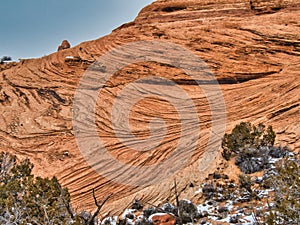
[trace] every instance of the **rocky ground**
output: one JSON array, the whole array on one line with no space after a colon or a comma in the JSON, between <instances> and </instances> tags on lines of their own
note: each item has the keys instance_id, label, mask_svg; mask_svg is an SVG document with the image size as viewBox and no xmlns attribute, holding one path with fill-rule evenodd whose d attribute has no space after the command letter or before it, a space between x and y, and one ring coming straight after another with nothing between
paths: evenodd
<instances>
[{"instance_id":1,"label":"rocky ground","mask_svg":"<svg viewBox=\"0 0 300 225\"><path fill-rule=\"evenodd\" d=\"M264 170L257 173L251 174L249 182L245 182L245 179L240 178L239 180L231 179L226 173L229 165L218 168L218 170L205 179L205 181L195 193L198 197L192 201L187 199L179 200L177 204L165 203L160 206L156 206L136 199L129 208L124 211L122 215L118 216L104 218L101 223L106 225L121 224L134 224L138 225L149 224L160 225L189 224L219 225L226 224L246 224L250 225L259 224L264 224L264 216L269 213L274 205L272 198L275 194L273 188L266 185L272 176L277 173L277 166L284 160L299 161L299 155L292 152L288 151L283 159L280 155L269 157ZM271 221L276 224L296 224L296 221L283 221ZM238 168L235 168L237 172L241 174Z\"/></svg>"}]
</instances>

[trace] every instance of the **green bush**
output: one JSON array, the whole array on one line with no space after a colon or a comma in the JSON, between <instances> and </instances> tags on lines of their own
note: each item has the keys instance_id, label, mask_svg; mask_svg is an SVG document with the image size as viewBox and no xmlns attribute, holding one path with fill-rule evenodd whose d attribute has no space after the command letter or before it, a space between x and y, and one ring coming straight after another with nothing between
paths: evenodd
<instances>
[{"instance_id":1,"label":"green bush","mask_svg":"<svg viewBox=\"0 0 300 225\"><path fill-rule=\"evenodd\" d=\"M294 159L286 159L282 165L278 165L275 170L275 175L269 177L266 181L275 192L272 201L273 203L271 208L270 206L268 213L265 213L265 224L271 225L276 224L300 224L300 164L298 160Z\"/></svg>"},{"instance_id":2,"label":"green bush","mask_svg":"<svg viewBox=\"0 0 300 225\"><path fill-rule=\"evenodd\" d=\"M84 210L79 213L75 212L71 206L70 199L70 195L67 188L62 188L56 177L50 179L48 178L34 177L32 174L33 164L27 159L18 163L16 158L17 157L7 153L0 152L0 224L11 225L11 224L26 225L55 225L96 225L101 224L100 220L97 217L99 214L102 207L111 196L112 195L107 196L102 203L99 203L96 198L94 188L92 192L96 209L93 213Z\"/></svg>"},{"instance_id":3,"label":"green bush","mask_svg":"<svg viewBox=\"0 0 300 225\"><path fill-rule=\"evenodd\" d=\"M241 152L245 152L252 148L257 149L262 146L273 146L274 144L276 135L271 126L266 128L262 123L258 124L258 126L252 125L248 122L241 122L240 124L235 126L235 127L230 134L225 134L222 142L222 146L223 150L222 155L227 161L233 156L235 156Z\"/></svg>"},{"instance_id":4,"label":"green bush","mask_svg":"<svg viewBox=\"0 0 300 225\"><path fill-rule=\"evenodd\" d=\"M251 177L243 174L239 175L239 178L240 188L244 188L250 193L252 193L252 182Z\"/></svg>"},{"instance_id":5,"label":"green bush","mask_svg":"<svg viewBox=\"0 0 300 225\"><path fill-rule=\"evenodd\" d=\"M2 56L4 57L0 58L0 64L3 64L5 62L10 61L13 59L9 56Z\"/></svg>"},{"instance_id":6,"label":"green bush","mask_svg":"<svg viewBox=\"0 0 300 225\"><path fill-rule=\"evenodd\" d=\"M38 177L34 177L32 174L33 164L27 159L19 163L17 163L16 157L6 153L0 153L0 224L17 224L21 225L29 224L36 225L41 224L45 225L62 224L83 224L81 219L71 212L70 203L70 195L67 189L61 187L58 181L54 176L52 179Z\"/></svg>"},{"instance_id":7,"label":"green bush","mask_svg":"<svg viewBox=\"0 0 300 225\"><path fill-rule=\"evenodd\" d=\"M58 220L65 217L64 212L62 212L63 201L59 200L63 197L68 201L69 197L66 190L62 190L56 178L48 179L43 179L39 177L35 179L31 174L33 166L27 159L18 164L16 162L16 157L3 153L1 155L1 170L0 202L0 219L1 223L12 224L25 224L29 223L36 224L48 224L53 223L62 224Z\"/></svg>"}]
</instances>

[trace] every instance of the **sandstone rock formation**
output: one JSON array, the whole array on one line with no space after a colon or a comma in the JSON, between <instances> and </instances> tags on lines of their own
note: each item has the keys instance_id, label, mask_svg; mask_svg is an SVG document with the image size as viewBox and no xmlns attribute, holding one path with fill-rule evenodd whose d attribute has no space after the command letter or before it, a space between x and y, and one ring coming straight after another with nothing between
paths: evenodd
<instances>
[{"instance_id":1,"label":"sandstone rock formation","mask_svg":"<svg viewBox=\"0 0 300 225\"><path fill-rule=\"evenodd\" d=\"M176 223L176 218L173 216L169 214L163 213L156 213L158 214L153 214L150 219L153 223L155 225L175 225Z\"/></svg>"},{"instance_id":2,"label":"sandstone rock formation","mask_svg":"<svg viewBox=\"0 0 300 225\"><path fill-rule=\"evenodd\" d=\"M149 138L149 124L153 117L163 118L167 128L162 144L152 152L134 152L122 145L116 137L109 118L116 96L125 85L136 79L150 75L167 78L177 83L192 99L198 112L200 120L200 131L194 128L195 124L191 124L190 133L200 132L200 139L193 142L196 148L189 162L177 173L157 184L144 187L135 187L116 183L99 175L86 161L79 150L74 135L72 121L72 107L75 90L86 70L98 57L120 45L136 41L157 40L171 42L183 46L204 60L220 83L226 106L226 123L228 131L241 121L249 121L253 123L263 122L268 125L272 125L277 134L277 142L283 145L287 144L298 152L300 148L300 75L300 0L251 0L174 0L170 1L158 0L142 10L135 20L116 29L109 35L94 41L85 42L76 47L57 52L39 59L24 60L15 66L0 73L0 150L12 152L22 159L28 156L35 165L35 173L42 176L57 176L64 186L68 187L71 193L73 204L79 207L83 206L94 209L91 189L95 188L98 197L114 194L104 211L121 210L137 196L141 199L155 204L174 197L172 189L174 177L177 177L178 189L182 197L194 195L195 188L188 186L192 182L196 187L208 172L199 173L198 164L208 143L211 124L211 113L206 97L196 84L182 70L159 63L148 62L131 65L117 73L104 88L96 108L97 129L105 145L109 147L110 153L121 162L137 165L150 165L164 161L176 147L182 131L176 110L169 104L158 99L141 101L130 115L130 123L133 133L139 138ZM213 170L216 165L217 158L208 165ZM103 66L99 65L100 70L106 71ZM73 56L80 60L69 60Z\"/></svg>"},{"instance_id":3,"label":"sandstone rock formation","mask_svg":"<svg viewBox=\"0 0 300 225\"><path fill-rule=\"evenodd\" d=\"M72 46L70 44L67 40L63 40L61 45L59 46L58 47L58 51L59 51L63 50L68 49Z\"/></svg>"}]
</instances>

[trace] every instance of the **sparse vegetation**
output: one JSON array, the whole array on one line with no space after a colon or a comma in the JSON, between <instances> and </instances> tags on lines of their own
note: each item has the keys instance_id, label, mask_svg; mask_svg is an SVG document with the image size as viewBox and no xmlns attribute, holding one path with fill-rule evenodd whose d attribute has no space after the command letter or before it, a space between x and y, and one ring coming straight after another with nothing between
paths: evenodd
<instances>
[{"instance_id":1,"label":"sparse vegetation","mask_svg":"<svg viewBox=\"0 0 300 225\"><path fill-rule=\"evenodd\" d=\"M251 177L247 175L241 174L239 177L240 188L244 188L250 193L252 193L252 182Z\"/></svg>"},{"instance_id":2,"label":"sparse vegetation","mask_svg":"<svg viewBox=\"0 0 300 225\"><path fill-rule=\"evenodd\" d=\"M230 134L225 134L222 142L222 146L223 150L222 154L225 159L228 160L232 157L237 155L240 153L244 153L249 156L256 155L259 148L265 146L273 146L274 144L276 135L271 126L266 128L261 122L258 126L252 125L248 122L242 122L234 128Z\"/></svg>"},{"instance_id":3,"label":"sparse vegetation","mask_svg":"<svg viewBox=\"0 0 300 225\"><path fill-rule=\"evenodd\" d=\"M274 190L274 195L272 203L273 204L269 204L269 209L264 218L265 224L271 225L278 224L300 224L300 164L299 160L295 159L287 159L281 164L277 166L275 170L275 174L269 177L266 181L270 184L270 188Z\"/></svg>"},{"instance_id":4,"label":"sparse vegetation","mask_svg":"<svg viewBox=\"0 0 300 225\"><path fill-rule=\"evenodd\" d=\"M4 224L8 225L12 224L25 225L29 224L34 225L40 225L38 224L49 225L58 224L65 225L69 224L80 225L94 225L99 224L96 218L101 208L107 199L101 204L98 203L94 195L95 202L97 209L94 214L84 211L78 213L73 210L70 204L70 194L66 188L62 188L58 180L54 177L50 179L46 178L36 177L32 175L33 164L27 159L18 163L16 156L1 152L0 155L0 224Z\"/></svg>"},{"instance_id":5,"label":"sparse vegetation","mask_svg":"<svg viewBox=\"0 0 300 225\"><path fill-rule=\"evenodd\" d=\"M12 58L9 56L2 56L4 57L0 58L0 64L2 64L7 61L12 61Z\"/></svg>"},{"instance_id":6,"label":"sparse vegetation","mask_svg":"<svg viewBox=\"0 0 300 225\"><path fill-rule=\"evenodd\" d=\"M92 225L102 224L121 225L133 224L140 225L149 225L156 224L151 219L152 215L158 213L168 214L176 220L176 224L180 225L190 223L210 224L211 220L243 224L250 220L257 224L300 224L300 194L299 190L300 182L300 164L295 154L287 147L274 147L275 134L271 127L266 128L261 123L256 127L248 123L240 123L231 133L225 135L222 145L226 155L235 158L235 163L243 172L239 177L238 182L232 180L218 168L217 172L211 174L201 186L201 191L204 203L197 205L188 200L179 200L176 183L174 185L176 204L166 203L160 207L140 200L135 200L130 208L123 218L108 217L101 221L97 217L102 207L110 196L108 196L101 204L97 200L93 189L93 196L97 210L93 213L85 211L79 212L74 211L70 202L70 195L67 189L62 188L55 176L51 179L32 176L33 165L28 159L18 163L16 157L6 153L0 153L0 224L33 224ZM265 171L263 176L259 178L249 174L261 170ZM150 204L150 208L143 207Z\"/></svg>"},{"instance_id":7,"label":"sparse vegetation","mask_svg":"<svg viewBox=\"0 0 300 225\"><path fill-rule=\"evenodd\" d=\"M32 174L33 164L27 160L17 163L16 157L5 153L1 153L0 160L1 165L0 172L0 224L67 224L72 220L64 205L70 202L70 196L67 190L62 188L55 177L51 179L38 177L35 178Z\"/></svg>"},{"instance_id":8,"label":"sparse vegetation","mask_svg":"<svg viewBox=\"0 0 300 225\"><path fill-rule=\"evenodd\" d=\"M250 123L242 122L234 128L230 134L225 134L222 142L222 146L223 150L222 155L228 161L231 157L235 157L235 163L240 169L244 174L249 174L260 171L264 169L268 161L269 156L280 156L285 154L287 150L286 148L274 147L274 144L276 135L271 126L267 127L261 123L256 126Z\"/></svg>"},{"instance_id":9,"label":"sparse vegetation","mask_svg":"<svg viewBox=\"0 0 300 225\"><path fill-rule=\"evenodd\" d=\"M12 58L9 56L2 56L4 57L0 58L0 72L11 68L17 65L17 62L12 61Z\"/></svg>"},{"instance_id":10,"label":"sparse vegetation","mask_svg":"<svg viewBox=\"0 0 300 225\"><path fill-rule=\"evenodd\" d=\"M300 184L300 167L299 160L294 155L288 147L281 147L274 146L275 134L271 126L266 129L264 125L253 126L249 123L242 122L234 128L231 133L225 135L222 143L223 151L222 155L227 160L233 157L235 158L235 163L243 173L239 177L240 188L244 188L251 195L251 199L259 198L260 190L252 188L254 183L251 177L244 174L250 174L259 171L264 170L263 182L259 182L259 189L263 191L267 189L274 193L268 200L268 206L260 212L259 217L263 218L263 224L300 224L300 194L299 190ZM274 166L275 162L277 166Z\"/></svg>"}]
</instances>

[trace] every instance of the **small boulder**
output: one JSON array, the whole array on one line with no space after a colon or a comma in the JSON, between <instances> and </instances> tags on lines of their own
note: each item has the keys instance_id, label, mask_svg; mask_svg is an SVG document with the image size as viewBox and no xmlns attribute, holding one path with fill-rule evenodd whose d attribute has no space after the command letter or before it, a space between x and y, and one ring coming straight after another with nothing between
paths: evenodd
<instances>
[{"instance_id":1,"label":"small boulder","mask_svg":"<svg viewBox=\"0 0 300 225\"><path fill-rule=\"evenodd\" d=\"M176 219L173 215L165 213L157 213L152 215L151 215L149 219L154 225L175 225L176 223Z\"/></svg>"}]
</instances>

